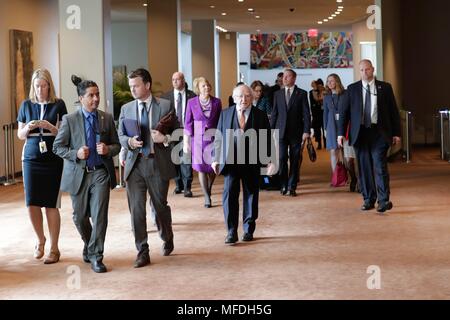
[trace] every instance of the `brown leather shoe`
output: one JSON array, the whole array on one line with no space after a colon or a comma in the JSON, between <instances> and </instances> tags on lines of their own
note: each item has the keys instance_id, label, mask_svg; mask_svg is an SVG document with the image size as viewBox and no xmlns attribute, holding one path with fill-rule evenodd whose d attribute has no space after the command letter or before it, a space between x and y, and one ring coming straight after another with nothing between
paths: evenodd
<instances>
[{"instance_id":1,"label":"brown leather shoe","mask_svg":"<svg viewBox=\"0 0 450 320\"><path fill-rule=\"evenodd\" d=\"M44 255L44 251L45 243L46 239L44 237L44 243L38 243L35 245L34 258L39 259L41 259Z\"/></svg>"},{"instance_id":2,"label":"brown leather shoe","mask_svg":"<svg viewBox=\"0 0 450 320\"><path fill-rule=\"evenodd\" d=\"M50 264L57 263L59 261L60 257L60 252L58 251L51 251L47 257L45 258L44 263L45 264Z\"/></svg>"}]
</instances>

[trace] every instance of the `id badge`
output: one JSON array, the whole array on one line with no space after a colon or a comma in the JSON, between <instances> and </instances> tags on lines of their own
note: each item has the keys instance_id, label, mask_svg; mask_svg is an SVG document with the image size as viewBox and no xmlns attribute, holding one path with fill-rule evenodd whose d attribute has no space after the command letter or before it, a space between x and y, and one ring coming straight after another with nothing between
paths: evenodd
<instances>
[{"instance_id":1,"label":"id badge","mask_svg":"<svg viewBox=\"0 0 450 320\"><path fill-rule=\"evenodd\" d=\"M45 153L49 150L47 150L46 142L44 141L40 141L39 144L39 149L41 153Z\"/></svg>"},{"instance_id":2,"label":"id badge","mask_svg":"<svg viewBox=\"0 0 450 320\"><path fill-rule=\"evenodd\" d=\"M338 112L336 115L335 113L335 120L338 121L339 121L340 115Z\"/></svg>"}]
</instances>

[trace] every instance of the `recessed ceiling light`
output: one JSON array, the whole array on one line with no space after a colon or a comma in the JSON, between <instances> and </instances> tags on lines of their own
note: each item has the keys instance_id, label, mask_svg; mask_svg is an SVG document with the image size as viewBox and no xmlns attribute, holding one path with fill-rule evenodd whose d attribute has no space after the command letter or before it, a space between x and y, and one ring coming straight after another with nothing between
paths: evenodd
<instances>
[{"instance_id":1,"label":"recessed ceiling light","mask_svg":"<svg viewBox=\"0 0 450 320\"><path fill-rule=\"evenodd\" d=\"M338 15L342 12L339 11L336 11L335 14Z\"/></svg>"},{"instance_id":2,"label":"recessed ceiling light","mask_svg":"<svg viewBox=\"0 0 450 320\"><path fill-rule=\"evenodd\" d=\"M335 17L336 17L336 14L333 14L330 16Z\"/></svg>"},{"instance_id":3,"label":"recessed ceiling light","mask_svg":"<svg viewBox=\"0 0 450 320\"><path fill-rule=\"evenodd\" d=\"M259 19L261 17L258 15L254 17L257 19Z\"/></svg>"},{"instance_id":4,"label":"recessed ceiling light","mask_svg":"<svg viewBox=\"0 0 450 320\"><path fill-rule=\"evenodd\" d=\"M228 14L224 12L221 13L222 16L226 16Z\"/></svg>"},{"instance_id":5,"label":"recessed ceiling light","mask_svg":"<svg viewBox=\"0 0 450 320\"><path fill-rule=\"evenodd\" d=\"M146 7L149 5L147 3L143 3L143 6Z\"/></svg>"},{"instance_id":6,"label":"recessed ceiling light","mask_svg":"<svg viewBox=\"0 0 450 320\"><path fill-rule=\"evenodd\" d=\"M334 19L334 18L330 16L330 17L327 18L330 20Z\"/></svg>"},{"instance_id":7,"label":"recessed ceiling light","mask_svg":"<svg viewBox=\"0 0 450 320\"><path fill-rule=\"evenodd\" d=\"M238 0L238 2L244 2L244 0Z\"/></svg>"},{"instance_id":8,"label":"recessed ceiling light","mask_svg":"<svg viewBox=\"0 0 450 320\"><path fill-rule=\"evenodd\" d=\"M328 22L328 19L323 19L324 22Z\"/></svg>"},{"instance_id":9,"label":"recessed ceiling light","mask_svg":"<svg viewBox=\"0 0 450 320\"><path fill-rule=\"evenodd\" d=\"M322 21L318 21L318 24L323 24L323 22Z\"/></svg>"},{"instance_id":10,"label":"recessed ceiling light","mask_svg":"<svg viewBox=\"0 0 450 320\"><path fill-rule=\"evenodd\" d=\"M259 33L262 31L259 29L255 30Z\"/></svg>"},{"instance_id":11,"label":"recessed ceiling light","mask_svg":"<svg viewBox=\"0 0 450 320\"><path fill-rule=\"evenodd\" d=\"M345 7L343 6L338 6L338 9L343 9Z\"/></svg>"},{"instance_id":12,"label":"recessed ceiling light","mask_svg":"<svg viewBox=\"0 0 450 320\"><path fill-rule=\"evenodd\" d=\"M342 3L342 0L336 0L337 3Z\"/></svg>"},{"instance_id":13,"label":"recessed ceiling light","mask_svg":"<svg viewBox=\"0 0 450 320\"><path fill-rule=\"evenodd\" d=\"M248 8L248 11L253 12L255 10L252 8Z\"/></svg>"},{"instance_id":14,"label":"recessed ceiling light","mask_svg":"<svg viewBox=\"0 0 450 320\"><path fill-rule=\"evenodd\" d=\"M216 7L213 5L211 5L210 8L212 8L212 9Z\"/></svg>"}]
</instances>

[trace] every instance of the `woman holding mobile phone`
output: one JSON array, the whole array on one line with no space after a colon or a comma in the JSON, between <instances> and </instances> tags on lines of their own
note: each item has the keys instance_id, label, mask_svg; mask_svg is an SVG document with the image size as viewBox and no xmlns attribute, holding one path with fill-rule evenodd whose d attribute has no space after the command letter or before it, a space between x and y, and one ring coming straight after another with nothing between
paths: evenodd
<instances>
[{"instance_id":1,"label":"woman holding mobile phone","mask_svg":"<svg viewBox=\"0 0 450 320\"><path fill-rule=\"evenodd\" d=\"M35 259L41 259L44 255L44 248L46 240L43 228L43 216L41 208L45 208L51 241L51 246L49 254L44 260L45 265L59 262L60 254L58 246L60 227L60 214L58 209L60 205L60 184L63 166L63 160L52 152L53 142L58 132L59 125L67 110L63 100L56 98L54 87L50 73L45 69L38 69L33 73L29 95L29 99L22 102L17 120L18 124L18 138L26 141L22 154L23 175L26 203L30 219L37 237L34 253Z\"/></svg>"}]
</instances>

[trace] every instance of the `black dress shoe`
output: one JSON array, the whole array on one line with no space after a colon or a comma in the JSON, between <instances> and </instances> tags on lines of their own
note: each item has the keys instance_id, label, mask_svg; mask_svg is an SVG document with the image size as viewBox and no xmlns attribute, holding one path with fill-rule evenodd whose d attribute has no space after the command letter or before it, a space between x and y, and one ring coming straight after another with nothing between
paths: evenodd
<instances>
[{"instance_id":1,"label":"black dress shoe","mask_svg":"<svg viewBox=\"0 0 450 320\"><path fill-rule=\"evenodd\" d=\"M174 250L174 246L173 241L168 241L163 243L162 252L163 256L169 256L172 251Z\"/></svg>"},{"instance_id":2,"label":"black dress shoe","mask_svg":"<svg viewBox=\"0 0 450 320\"><path fill-rule=\"evenodd\" d=\"M140 268L150 264L150 258L148 253L146 253L139 256L139 254L134 264L134 268Z\"/></svg>"},{"instance_id":3,"label":"black dress shoe","mask_svg":"<svg viewBox=\"0 0 450 320\"><path fill-rule=\"evenodd\" d=\"M288 191L287 188L283 188L285 187L281 188L280 192L282 196L283 195L286 195Z\"/></svg>"},{"instance_id":4,"label":"black dress shoe","mask_svg":"<svg viewBox=\"0 0 450 320\"><path fill-rule=\"evenodd\" d=\"M296 197L297 195L296 191L294 190L290 190L288 195L291 197Z\"/></svg>"},{"instance_id":5,"label":"black dress shoe","mask_svg":"<svg viewBox=\"0 0 450 320\"><path fill-rule=\"evenodd\" d=\"M367 211L373 209L374 209L375 205L374 207L374 203L368 202L364 202L362 206L361 205L361 210L363 211Z\"/></svg>"},{"instance_id":6,"label":"black dress shoe","mask_svg":"<svg viewBox=\"0 0 450 320\"><path fill-rule=\"evenodd\" d=\"M184 193L184 197L191 198L193 197L193 195L191 191L192 190L185 190Z\"/></svg>"},{"instance_id":7,"label":"black dress shoe","mask_svg":"<svg viewBox=\"0 0 450 320\"><path fill-rule=\"evenodd\" d=\"M176 189L175 187L174 194L180 194L184 191L183 190L177 187Z\"/></svg>"},{"instance_id":8,"label":"black dress shoe","mask_svg":"<svg viewBox=\"0 0 450 320\"><path fill-rule=\"evenodd\" d=\"M393 205L391 201L389 201L378 205L377 210L377 212L382 213L383 213L388 210L391 210L393 207Z\"/></svg>"},{"instance_id":9,"label":"black dress shoe","mask_svg":"<svg viewBox=\"0 0 450 320\"><path fill-rule=\"evenodd\" d=\"M236 234L234 235L230 234L232 235L228 235L225 240L225 244L235 244L238 240L238 238Z\"/></svg>"},{"instance_id":10,"label":"black dress shoe","mask_svg":"<svg viewBox=\"0 0 450 320\"><path fill-rule=\"evenodd\" d=\"M350 184L350 192L355 192L356 190L357 182L352 180Z\"/></svg>"},{"instance_id":11,"label":"black dress shoe","mask_svg":"<svg viewBox=\"0 0 450 320\"><path fill-rule=\"evenodd\" d=\"M103 273L107 272L107 269L105 265L101 261L93 260L95 261L91 261L91 267L94 272L99 273Z\"/></svg>"},{"instance_id":12,"label":"black dress shoe","mask_svg":"<svg viewBox=\"0 0 450 320\"><path fill-rule=\"evenodd\" d=\"M83 250L83 255L82 253L83 260L85 263L89 263L91 262L88 256L88 252L87 247L86 245Z\"/></svg>"},{"instance_id":13,"label":"black dress shoe","mask_svg":"<svg viewBox=\"0 0 450 320\"><path fill-rule=\"evenodd\" d=\"M252 241L253 239L253 234L249 233L244 233L243 238L242 236L242 241Z\"/></svg>"}]
</instances>

